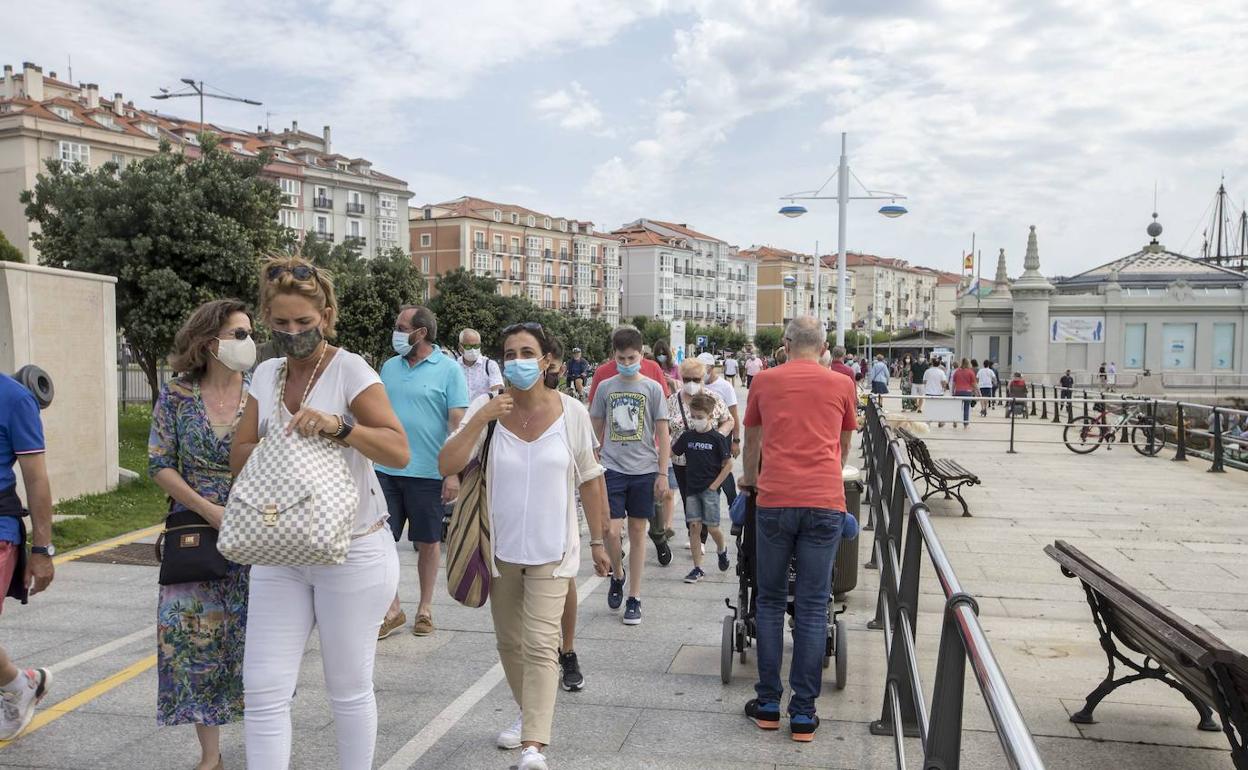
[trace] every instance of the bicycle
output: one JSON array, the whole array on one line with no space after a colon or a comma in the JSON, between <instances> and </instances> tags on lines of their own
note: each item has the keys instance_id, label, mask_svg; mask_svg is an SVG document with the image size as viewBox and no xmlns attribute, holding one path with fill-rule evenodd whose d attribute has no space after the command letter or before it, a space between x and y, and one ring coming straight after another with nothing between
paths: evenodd
<instances>
[{"instance_id":1,"label":"bicycle","mask_svg":"<svg viewBox=\"0 0 1248 770\"><path fill-rule=\"evenodd\" d=\"M1156 456L1164 446L1166 433L1164 427L1155 423L1148 415L1144 414L1142 404L1124 404L1121 411L1113 411L1105 403L1099 402L1093 406L1097 416L1078 416L1066 426L1063 433L1063 440L1069 450L1078 454L1089 454L1103 444L1109 452L1114 443L1125 443L1128 435L1133 448L1143 456ZM1111 423L1109 414L1116 415Z\"/></svg>"}]
</instances>

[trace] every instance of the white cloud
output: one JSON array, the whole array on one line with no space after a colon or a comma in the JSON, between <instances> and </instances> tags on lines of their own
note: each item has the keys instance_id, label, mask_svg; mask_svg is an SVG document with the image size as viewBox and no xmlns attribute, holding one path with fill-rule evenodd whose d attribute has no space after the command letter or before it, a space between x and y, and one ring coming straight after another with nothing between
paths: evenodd
<instances>
[{"instance_id":1,"label":"white cloud","mask_svg":"<svg viewBox=\"0 0 1248 770\"><path fill-rule=\"evenodd\" d=\"M1065 2L975 2L911 7L791 0L699 0L692 24L675 32L672 62L681 81L655 109L647 137L596 165L584 190L625 220L647 210L680 211L707 229L744 243L826 239L834 211L793 224L766 210L778 193L815 186L835 167L839 131L851 132L851 163L867 183L910 193L912 215L896 222L854 216L850 245L950 266L976 229L981 247L1005 246L1015 270L1028 224L1038 224L1047 267L1068 271L1124 254L1142 244L1154 179L1161 180L1163 220L1169 204L1176 248L1208 200L1222 168L1248 188L1248 134L1234 129L1246 119L1243 105L1231 98L1234 76L1226 63L1235 58L1248 24L1248 5L1178 6L1158 0L1116 6ZM746 197L717 171L722 162L754 151L735 136L746 121L787 121L791 111L822 113L812 126L788 126L792 148L781 168L755 168L737 184L752 188ZM812 169L805 146L824 147ZM758 203L752 211L730 206L750 197ZM690 192L713 190L713 201Z\"/></svg>"},{"instance_id":2,"label":"white cloud","mask_svg":"<svg viewBox=\"0 0 1248 770\"><path fill-rule=\"evenodd\" d=\"M534 110L540 119L554 122L565 129L573 131L582 131L605 137L614 136L614 130L607 126L603 113L587 90L578 81L572 81L567 89L561 88L538 98L534 105Z\"/></svg>"}]
</instances>

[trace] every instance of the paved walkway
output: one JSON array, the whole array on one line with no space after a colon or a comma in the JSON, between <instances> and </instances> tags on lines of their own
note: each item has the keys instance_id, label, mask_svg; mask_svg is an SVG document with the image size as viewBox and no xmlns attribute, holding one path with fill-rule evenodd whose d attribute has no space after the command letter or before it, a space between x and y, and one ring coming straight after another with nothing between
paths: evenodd
<instances>
[{"instance_id":1,"label":"paved walkway","mask_svg":"<svg viewBox=\"0 0 1248 770\"><path fill-rule=\"evenodd\" d=\"M1229 768L1224 736L1195 730L1195 713L1175 692L1147 682L1121 689L1098 709L1098 725L1076 727L1067 718L1104 674L1104 662L1082 593L1040 550L1057 537L1069 540L1177 611L1241 648L1248 648L1248 532L1248 473L1206 474L1207 463L1147 459L1122 448L1078 458L1059 445L1020 444L1020 454L1007 455L1004 444L966 440L1004 437L1004 427L979 424L969 430L933 429L932 453L956 457L986 481L967 494L975 517L960 519L956 505L936 500L937 529L965 586L979 597L983 623L1049 767ZM605 584L584 576L577 646L588 681L583 693L559 693L555 743L548 753L553 767L584 769L873 768L891 766L891 740L869 735L865 724L878 716L883 695L882 638L864 627L874 611L875 572L864 571L849 600L850 684L843 692L827 687L818 708L825 721L814 744L796 744L782 734L763 734L744 721L739 708L752 695L753 665L738 666L729 686L719 683L719 640L724 598L736 595L735 575L714 571L699 586L684 585L688 554L677 544L673 565L660 569L651 555L643 594L644 624L627 628L605 605ZM132 770L192 767L197 756L192 729L155 726L154 626L155 568L72 561L61 565L53 589L27 607L9 606L0 621L0 641L23 665L57 665L57 682L39 729L0 750L0 766ZM438 633L422 640L405 633L380 643L376 676L380 717L378 768L506 768L516 755L493 748L493 736L516 715L498 664L488 611L460 608L439 588L435 611ZM294 703L295 768L334 768L334 735L314 636ZM964 768L998 768L1004 765L986 713L968 675ZM921 662L930 688L939 624L937 587L927 584L918 623ZM242 768L241 729L232 725L223 731L227 768ZM414 553L400 546L405 600L417 596ZM1028 424L1020 438L1056 438L1051 428ZM861 563L869 557L870 539L861 539ZM919 749L909 740L912 766Z\"/></svg>"}]
</instances>

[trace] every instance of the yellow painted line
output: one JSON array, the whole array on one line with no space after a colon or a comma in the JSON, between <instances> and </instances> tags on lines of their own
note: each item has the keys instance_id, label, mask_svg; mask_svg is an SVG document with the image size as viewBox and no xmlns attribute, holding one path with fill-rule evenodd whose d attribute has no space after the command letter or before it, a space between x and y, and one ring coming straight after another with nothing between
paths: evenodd
<instances>
[{"instance_id":1,"label":"yellow painted line","mask_svg":"<svg viewBox=\"0 0 1248 770\"><path fill-rule=\"evenodd\" d=\"M59 702L38 712L28 727L19 738L30 734L53 722L154 667L157 661L157 655L151 655ZM0 741L1 750L14 741Z\"/></svg>"},{"instance_id":2,"label":"yellow painted line","mask_svg":"<svg viewBox=\"0 0 1248 770\"><path fill-rule=\"evenodd\" d=\"M120 536L82 547L53 558L54 565L58 565L108 550L117 546L131 543L141 540L146 537L157 535L164 529L164 523L126 533Z\"/></svg>"}]
</instances>

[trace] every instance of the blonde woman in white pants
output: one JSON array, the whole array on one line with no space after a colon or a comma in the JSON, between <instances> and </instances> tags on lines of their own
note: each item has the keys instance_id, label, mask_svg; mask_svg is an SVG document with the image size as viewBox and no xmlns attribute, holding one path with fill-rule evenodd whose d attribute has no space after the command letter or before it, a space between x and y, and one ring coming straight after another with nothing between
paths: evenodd
<instances>
[{"instance_id":1,"label":"blonde woman in white pants","mask_svg":"<svg viewBox=\"0 0 1248 770\"><path fill-rule=\"evenodd\" d=\"M268 430L283 429L338 439L360 494L347 562L333 566L287 567L258 566L252 567L243 669L244 691L244 732L248 767L252 770L287 770L291 752L291 703L308 637L315 626L320 638L325 680L337 736L339 768L350 770L372 768L378 719L372 678L378 628L397 587L400 566L386 526L387 510L373 470L373 461L402 468L408 461L408 442L377 375L361 357L330 345L336 318L336 304L330 275L301 259L284 257L267 261L261 272L260 314L282 357L264 362L253 373L252 388L231 452L230 465L236 475ZM278 396L278 373L284 360L287 372L280 406L284 428L268 425Z\"/></svg>"}]
</instances>

